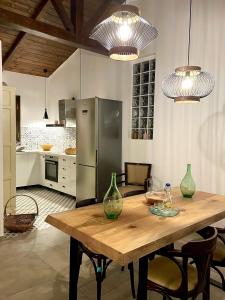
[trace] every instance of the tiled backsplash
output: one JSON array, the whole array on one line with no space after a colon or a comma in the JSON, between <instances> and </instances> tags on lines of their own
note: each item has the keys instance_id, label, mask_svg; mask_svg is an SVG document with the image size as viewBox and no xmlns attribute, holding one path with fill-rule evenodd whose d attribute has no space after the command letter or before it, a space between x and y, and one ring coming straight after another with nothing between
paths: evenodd
<instances>
[{"instance_id":1,"label":"tiled backsplash","mask_svg":"<svg viewBox=\"0 0 225 300\"><path fill-rule=\"evenodd\" d=\"M21 146L24 146L26 150L35 150L40 149L40 145L47 143L55 145L54 146L51 151L59 152L63 152L65 148L72 147L76 147L76 128L49 127L42 128L32 127L21 127Z\"/></svg>"}]
</instances>

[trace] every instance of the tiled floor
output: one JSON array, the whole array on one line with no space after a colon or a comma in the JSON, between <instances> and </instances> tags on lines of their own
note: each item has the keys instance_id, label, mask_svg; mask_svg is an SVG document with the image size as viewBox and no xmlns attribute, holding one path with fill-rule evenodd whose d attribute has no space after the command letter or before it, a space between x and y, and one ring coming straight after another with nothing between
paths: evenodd
<instances>
[{"instance_id":1,"label":"tiled floor","mask_svg":"<svg viewBox=\"0 0 225 300\"><path fill-rule=\"evenodd\" d=\"M64 300L68 299L68 262L69 240L67 236L52 227L51 229L45 229L33 232L25 236L8 240L0 241L0 300ZM107 277L103 284L103 295L102 300L127 300L132 299L130 291L129 278L129 272L121 272L120 267L114 264L111 269L107 273ZM96 287L92 270L87 260L84 260L81 270L79 285L79 300L87 300L96 299L95 295ZM213 287L211 289L211 300L225 300L225 292ZM163 298L154 293L149 293L149 299L156 300Z\"/></svg>"}]
</instances>

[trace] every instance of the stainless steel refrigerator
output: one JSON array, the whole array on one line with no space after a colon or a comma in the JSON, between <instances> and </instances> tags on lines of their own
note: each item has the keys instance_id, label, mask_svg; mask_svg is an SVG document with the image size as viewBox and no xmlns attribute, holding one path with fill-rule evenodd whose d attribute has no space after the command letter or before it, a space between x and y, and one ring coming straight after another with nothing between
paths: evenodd
<instances>
[{"instance_id":1,"label":"stainless steel refrigerator","mask_svg":"<svg viewBox=\"0 0 225 300\"><path fill-rule=\"evenodd\" d=\"M77 100L76 109L76 130L77 152L77 156L76 160L77 164L76 185L76 195L77 201L81 201L87 199L97 198L97 202L101 202L110 184L111 173L114 172L121 173L122 141L122 102L120 101L103 99L95 97L93 98L81 100Z\"/></svg>"}]
</instances>

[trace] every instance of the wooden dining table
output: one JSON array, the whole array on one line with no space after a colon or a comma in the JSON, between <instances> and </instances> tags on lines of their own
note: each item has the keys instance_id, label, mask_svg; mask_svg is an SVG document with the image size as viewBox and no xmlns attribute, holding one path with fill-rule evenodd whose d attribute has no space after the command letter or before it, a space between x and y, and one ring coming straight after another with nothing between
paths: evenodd
<instances>
[{"instance_id":1,"label":"wooden dining table","mask_svg":"<svg viewBox=\"0 0 225 300\"><path fill-rule=\"evenodd\" d=\"M110 220L105 217L102 204L97 204L68 211L49 215L46 220L47 222L70 236L70 269L69 300L77 300L77 284L79 272L79 268L76 257L78 250L78 243L81 242L95 251L102 254L123 266L131 262L139 261L138 289L137 296L137 300L147 300L147 283L148 261L149 254L190 234L224 218L225 218L225 196L198 191L194 194L193 199L183 198L178 188L174 188L172 191L174 207L179 208L181 213L174 217L162 217L151 214L148 206L144 204L145 194L124 198L123 210L121 216L116 220Z\"/></svg>"}]
</instances>

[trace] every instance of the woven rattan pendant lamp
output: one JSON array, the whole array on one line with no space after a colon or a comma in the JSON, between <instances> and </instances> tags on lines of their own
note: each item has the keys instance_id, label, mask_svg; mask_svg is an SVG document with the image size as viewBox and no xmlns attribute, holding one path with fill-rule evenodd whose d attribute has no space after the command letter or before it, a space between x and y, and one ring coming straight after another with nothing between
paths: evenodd
<instances>
[{"instance_id":1,"label":"woven rattan pendant lamp","mask_svg":"<svg viewBox=\"0 0 225 300\"><path fill-rule=\"evenodd\" d=\"M96 40L109 51L110 58L117 60L128 61L137 59L139 55L140 50L142 50L153 40L157 37L158 33L157 29L151 24L141 17L139 10L136 6L125 4L123 4L119 10L115 12L108 18L103 21L94 28L90 34L90 38Z\"/></svg>"},{"instance_id":2,"label":"woven rattan pendant lamp","mask_svg":"<svg viewBox=\"0 0 225 300\"><path fill-rule=\"evenodd\" d=\"M215 83L213 78L208 72L203 72L199 66L193 66L189 65L190 59L191 32L192 7L192 0L190 0L189 23L188 49L188 64L185 66L176 68L174 73L171 74L164 79L162 83L162 90L165 96L169 98L174 99L174 102L179 103L195 103L199 102L201 98L208 96L212 91L214 87Z\"/></svg>"}]
</instances>

